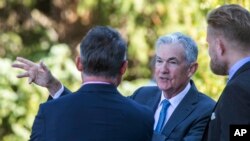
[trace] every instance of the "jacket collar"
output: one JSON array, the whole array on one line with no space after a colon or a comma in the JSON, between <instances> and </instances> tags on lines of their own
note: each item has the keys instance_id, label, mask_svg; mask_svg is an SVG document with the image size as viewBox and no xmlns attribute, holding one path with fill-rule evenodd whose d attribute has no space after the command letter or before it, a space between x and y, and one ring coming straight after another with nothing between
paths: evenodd
<instances>
[{"instance_id":1,"label":"jacket collar","mask_svg":"<svg viewBox=\"0 0 250 141\"><path fill-rule=\"evenodd\" d=\"M94 83L93 83L89 83L91 84L85 84L75 93L82 92L80 93L85 92L85 93L88 92L107 92L111 93L112 91L112 93L116 92L114 93L119 93L119 91L118 91L116 86L111 84Z\"/></svg>"},{"instance_id":2,"label":"jacket collar","mask_svg":"<svg viewBox=\"0 0 250 141\"><path fill-rule=\"evenodd\" d=\"M245 71L250 69L250 62L247 62L247 63L243 65L243 66L239 68L240 69L236 71L236 73L231 77L233 78L229 80L229 82L236 78L237 76Z\"/></svg>"}]
</instances>

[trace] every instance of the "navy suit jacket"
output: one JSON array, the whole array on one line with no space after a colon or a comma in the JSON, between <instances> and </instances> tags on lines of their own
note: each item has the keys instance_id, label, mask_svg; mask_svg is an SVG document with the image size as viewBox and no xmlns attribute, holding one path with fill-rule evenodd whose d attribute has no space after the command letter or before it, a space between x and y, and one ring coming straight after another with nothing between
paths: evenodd
<instances>
[{"instance_id":1,"label":"navy suit jacket","mask_svg":"<svg viewBox=\"0 0 250 141\"><path fill-rule=\"evenodd\" d=\"M159 136L155 134L153 141L200 141L204 132L206 126L211 114L214 107L215 103L212 99L205 95L197 91L195 86L191 80L191 88L183 99L177 107L166 124L163 128L162 135ZM138 102L151 108L155 112L159 103L161 97L162 91L156 86L149 86L147 87L142 87L135 91L131 98Z\"/></svg>"},{"instance_id":2,"label":"navy suit jacket","mask_svg":"<svg viewBox=\"0 0 250 141\"><path fill-rule=\"evenodd\" d=\"M209 125L206 133L204 137L204 140L215 141L229 141L230 133L230 125L235 124L242 124L249 125L250 123L250 62L249 62L244 65L236 72L232 78L227 84L222 93L218 101L210 121L209 120Z\"/></svg>"},{"instance_id":3,"label":"navy suit jacket","mask_svg":"<svg viewBox=\"0 0 250 141\"><path fill-rule=\"evenodd\" d=\"M154 120L152 111L146 107L138 104L132 100L125 98L119 93L114 85L102 84L86 84L80 88L77 92L62 97L56 100L52 100L40 105L39 111L35 119L32 130L31 141L150 141L153 131L153 126Z\"/></svg>"}]
</instances>

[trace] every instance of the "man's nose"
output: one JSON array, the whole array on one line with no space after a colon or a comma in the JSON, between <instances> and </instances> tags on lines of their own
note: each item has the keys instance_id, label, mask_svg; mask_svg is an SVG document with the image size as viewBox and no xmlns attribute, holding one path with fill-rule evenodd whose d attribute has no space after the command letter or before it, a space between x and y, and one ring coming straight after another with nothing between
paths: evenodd
<instances>
[{"instance_id":1,"label":"man's nose","mask_svg":"<svg viewBox=\"0 0 250 141\"><path fill-rule=\"evenodd\" d=\"M161 67L161 69L160 69L162 73L169 73L169 66L167 62L164 62Z\"/></svg>"}]
</instances>

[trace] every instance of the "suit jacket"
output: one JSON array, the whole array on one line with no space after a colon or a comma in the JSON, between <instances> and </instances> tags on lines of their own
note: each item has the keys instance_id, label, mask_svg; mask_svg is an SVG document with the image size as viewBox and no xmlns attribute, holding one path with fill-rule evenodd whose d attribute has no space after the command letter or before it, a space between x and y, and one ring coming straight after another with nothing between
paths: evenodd
<instances>
[{"instance_id":1,"label":"suit jacket","mask_svg":"<svg viewBox=\"0 0 250 141\"><path fill-rule=\"evenodd\" d=\"M39 111L35 119L32 130L31 141L149 141L151 138L153 130L153 126L154 120L152 111L147 108L147 107L140 105L133 101L124 97L119 93L114 85L102 84L86 84L80 88L77 92L67 95L55 100L51 100L45 103L40 105Z\"/></svg>"},{"instance_id":2,"label":"suit jacket","mask_svg":"<svg viewBox=\"0 0 250 141\"><path fill-rule=\"evenodd\" d=\"M204 140L215 141L229 141L230 133L230 125L237 124L250 124L250 62L249 62L244 65L238 70L227 84L222 93L218 101L210 121L209 124L207 131L205 135Z\"/></svg>"},{"instance_id":3,"label":"suit jacket","mask_svg":"<svg viewBox=\"0 0 250 141\"><path fill-rule=\"evenodd\" d=\"M175 110L163 128L162 135L154 135L153 141L200 141L215 104L213 100L207 96L199 92L191 80L191 88ZM162 91L156 86L149 86L147 87L141 87L135 92L131 98L138 102L151 108L155 112L159 103L161 97Z\"/></svg>"}]
</instances>

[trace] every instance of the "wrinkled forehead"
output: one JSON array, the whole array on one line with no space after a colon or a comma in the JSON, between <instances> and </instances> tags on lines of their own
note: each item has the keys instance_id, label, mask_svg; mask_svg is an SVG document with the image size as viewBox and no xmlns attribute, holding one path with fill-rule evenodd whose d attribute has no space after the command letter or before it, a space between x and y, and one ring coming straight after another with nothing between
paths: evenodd
<instances>
[{"instance_id":1,"label":"wrinkled forehead","mask_svg":"<svg viewBox=\"0 0 250 141\"><path fill-rule=\"evenodd\" d=\"M183 45L181 43L177 43L177 42L175 43L168 43L162 44L156 48L156 56L160 57L160 58L164 59L173 58L171 57L179 58L181 59L185 57L185 51Z\"/></svg>"}]
</instances>

